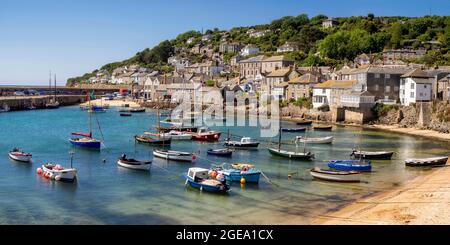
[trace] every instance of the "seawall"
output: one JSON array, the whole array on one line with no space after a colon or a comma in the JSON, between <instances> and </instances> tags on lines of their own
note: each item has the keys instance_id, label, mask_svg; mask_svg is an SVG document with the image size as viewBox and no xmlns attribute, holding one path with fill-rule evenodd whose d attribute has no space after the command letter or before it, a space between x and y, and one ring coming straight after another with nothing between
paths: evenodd
<instances>
[{"instance_id":1,"label":"seawall","mask_svg":"<svg viewBox=\"0 0 450 245\"><path fill-rule=\"evenodd\" d=\"M32 105L38 109L45 108L45 104L52 100L54 96L26 96L22 97L0 97L0 109L5 105L9 106L11 111L25 110ZM61 106L67 106L74 105L85 102L85 95L58 95L57 100Z\"/></svg>"}]
</instances>

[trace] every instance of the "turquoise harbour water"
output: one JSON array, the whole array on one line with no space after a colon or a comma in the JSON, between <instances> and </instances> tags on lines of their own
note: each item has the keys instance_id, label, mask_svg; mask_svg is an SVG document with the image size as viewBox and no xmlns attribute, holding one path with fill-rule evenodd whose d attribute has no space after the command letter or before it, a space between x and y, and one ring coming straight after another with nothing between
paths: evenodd
<instances>
[{"instance_id":1,"label":"turquoise harbour water","mask_svg":"<svg viewBox=\"0 0 450 245\"><path fill-rule=\"evenodd\" d=\"M173 142L171 149L199 153L200 158L195 164L179 163L155 159L150 173L123 169L116 165L117 157L124 153L139 159L152 159L152 148L144 145L135 145L133 136L148 130L157 123L155 111L134 115L130 118L122 118L114 108L105 113L96 115L104 134L106 148L99 152L88 151L72 148L68 141L71 132L87 130L87 113L76 107L68 107L57 110L46 110L4 113L0 114L0 224L283 224L287 223L308 224L314 217L336 209L359 198L404 184L407 180L424 173L428 169L414 169L403 166L403 158L419 157L450 153L450 144L421 138L349 127L338 127L332 132L310 132L310 136L335 135L334 145L319 145L307 147L316 154L316 160L309 162L291 161L271 156L266 149L268 144L263 143L257 151L236 151L231 159L211 157L206 160L206 149L222 145L191 142ZM262 178L259 185L246 185L243 189L238 183L233 185L230 195L217 195L186 188L183 175L190 166L210 167L211 162L221 163L246 162L254 164L272 180L273 184ZM325 166L327 159L347 159L356 142L361 142L364 150L393 150L397 152L392 161L373 161L373 172L364 174L362 183L352 184L331 183L313 180L308 171L315 166ZM70 163L69 153L72 149L76 152L73 165L78 169L78 181L74 183L53 182L36 175L36 168L48 161L60 163L67 167ZM7 151L16 146L34 154L33 164L18 163L8 159ZM259 137L259 129L251 127L230 128L232 134ZM284 140L293 139L297 134L284 133ZM94 123L94 136L101 138L98 128ZM226 128L212 128L226 132ZM288 175L293 173L293 177L288 180Z\"/></svg>"}]
</instances>

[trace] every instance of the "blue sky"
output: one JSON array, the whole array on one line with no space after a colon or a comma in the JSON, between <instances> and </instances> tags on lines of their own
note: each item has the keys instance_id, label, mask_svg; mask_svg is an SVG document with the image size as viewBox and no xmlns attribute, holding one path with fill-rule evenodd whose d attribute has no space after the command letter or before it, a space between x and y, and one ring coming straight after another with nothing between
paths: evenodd
<instances>
[{"instance_id":1,"label":"blue sky","mask_svg":"<svg viewBox=\"0 0 450 245\"><path fill-rule=\"evenodd\" d=\"M306 13L311 17L320 14L340 16L365 15L370 12L378 16L421 16L430 14L443 15L450 15L450 1L446 0L395 0L342 0L338 1L312 0L236 0L209 1L205 0L89 0L0 0L0 85L19 84L47 84L49 68L58 74L58 84L64 84L67 78L91 71L107 63L128 58L144 48L151 47L163 40L174 38L177 34L193 29L197 30L213 28L228 29L232 27L267 23L282 16Z\"/></svg>"}]
</instances>

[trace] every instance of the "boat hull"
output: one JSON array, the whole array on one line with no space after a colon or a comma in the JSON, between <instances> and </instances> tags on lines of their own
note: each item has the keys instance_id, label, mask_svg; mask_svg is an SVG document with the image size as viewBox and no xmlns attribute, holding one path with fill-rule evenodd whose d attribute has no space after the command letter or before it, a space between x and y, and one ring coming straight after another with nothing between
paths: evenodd
<instances>
[{"instance_id":1,"label":"boat hull","mask_svg":"<svg viewBox=\"0 0 450 245\"><path fill-rule=\"evenodd\" d=\"M250 143L232 142L226 142L223 144L227 147L239 149L254 149L259 147L260 143L258 142Z\"/></svg>"},{"instance_id":2,"label":"boat hull","mask_svg":"<svg viewBox=\"0 0 450 245\"><path fill-rule=\"evenodd\" d=\"M257 171L253 171L245 172L238 170L223 170L225 171L220 171L218 172L224 174L225 177L227 181L234 182L241 182L242 178L243 180L244 178L246 183L259 183L261 172Z\"/></svg>"},{"instance_id":3,"label":"boat hull","mask_svg":"<svg viewBox=\"0 0 450 245\"><path fill-rule=\"evenodd\" d=\"M207 149L207 154L210 155L212 155L222 157L231 157L233 152L229 150L220 150L222 151L210 149L208 151Z\"/></svg>"},{"instance_id":4,"label":"boat hull","mask_svg":"<svg viewBox=\"0 0 450 245\"><path fill-rule=\"evenodd\" d=\"M411 159L405 160L406 167L407 166L414 167L433 166L441 166L446 165L447 162L449 157L437 157L433 158L417 159Z\"/></svg>"},{"instance_id":5,"label":"boat hull","mask_svg":"<svg viewBox=\"0 0 450 245\"><path fill-rule=\"evenodd\" d=\"M306 130L306 128L283 128L282 131L283 132L291 133L298 132L305 132Z\"/></svg>"},{"instance_id":6,"label":"boat hull","mask_svg":"<svg viewBox=\"0 0 450 245\"><path fill-rule=\"evenodd\" d=\"M310 173L314 178L321 180L336 182L345 182L349 183L354 182L360 182L360 175L356 173L342 174L330 174L315 170L311 170Z\"/></svg>"},{"instance_id":7,"label":"boat hull","mask_svg":"<svg viewBox=\"0 0 450 245\"><path fill-rule=\"evenodd\" d=\"M352 171L369 172L372 170L372 166L370 163L364 164L359 163L359 161L347 160L343 161L331 161L328 163L328 167L332 169L334 169L342 171Z\"/></svg>"},{"instance_id":8,"label":"boat hull","mask_svg":"<svg viewBox=\"0 0 450 245\"><path fill-rule=\"evenodd\" d=\"M205 185L201 183L193 181L188 176L187 178L187 183L188 183L190 187L204 191L215 193L226 193L229 191L229 187L221 185L213 186L209 185Z\"/></svg>"},{"instance_id":9,"label":"boat hull","mask_svg":"<svg viewBox=\"0 0 450 245\"><path fill-rule=\"evenodd\" d=\"M295 123L299 126L305 126L312 125L313 121L302 121Z\"/></svg>"},{"instance_id":10,"label":"boat hull","mask_svg":"<svg viewBox=\"0 0 450 245\"><path fill-rule=\"evenodd\" d=\"M184 162L191 162L195 161L195 157L193 154L185 152L164 151L160 151L156 150L153 152L153 156L158 158L175 161Z\"/></svg>"},{"instance_id":11,"label":"boat hull","mask_svg":"<svg viewBox=\"0 0 450 245\"><path fill-rule=\"evenodd\" d=\"M76 180L77 174L77 170L75 169L54 170L48 168L43 165L42 164L42 169L44 173L51 173L53 177L52 178L59 181L72 182Z\"/></svg>"},{"instance_id":12,"label":"boat hull","mask_svg":"<svg viewBox=\"0 0 450 245\"><path fill-rule=\"evenodd\" d=\"M307 154L299 153L284 151L280 151L277 149L269 148L268 150L272 155L282 157L289 158L295 160L310 160L314 158L314 154L310 154L306 153Z\"/></svg>"},{"instance_id":13,"label":"boat hull","mask_svg":"<svg viewBox=\"0 0 450 245\"><path fill-rule=\"evenodd\" d=\"M123 161L119 159L117 163L119 166L130 169L137 170L143 170L147 171L150 170L151 166L151 162L143 162L139 164L134 164Z\"/></svg>"},{"instance_id":14,"label":"boat hull","mask_svg":"<svg viewBox=\"0 0 450 245\"><path fill-rule=\"evenodd\" d=\"M157 145L161 146L165 145L166 146L170 146L171 142L171 139L155 139L148 137L135 136L135 140L140 143L151 145Z\"/></svg>"},{"instance_id":15,"label":"boat hull","mask_svg":"<svg viewBox=\"0 0 450 245\"><path fill-rule=\"evenodd\" d=\"M312 128L316 131L332 131L333 127L331 126L315 126Z\"/></svg>"},{"instance_id":16,"label":"boat hull","mask_svg":"<svg viewBox=\"0 0 450 245\"><path fill-rule=\"evenodd\" d=\"M332 144L334 139L334 137L332 136L328 137L318 138L299 138L296 140L300 143L304 143L306 142L308 144Z\"/></svg>"},{"instance_id":17,"label":"boat hull","mask_svg":"<svg viewBox=\"0 0 450 245\"><path fill-rule=\"evenodd\" d=\"M206 134L195 134L192 136L192 140L197 141L211 142L215 142L219 141L221 134L222 133L210 133Z\"/></svg>"},{"instance_id":18,"label":"boat hull","mask_svg":"<svg viewBox=\"0 0 450 245\"><path fill-rule=\"evenodd\" d=\"M381 160L390 160L392 157L394 153L395 152L378 152L380 153L374 152L362 152L356 151L351 154L357 159L362 159Z\"/></svg>"},{"instance_id":19,"label":"boat hull","mask_svg":"<svg viewBox=\"0 0 450 245\"><path fill-rule=\"evenodd\" d=\"M10 152L9 155L9 157L13 160L20 162L25 162L27 163L31 162L32 158L32 156L30 155L18 153Z\"/></svg>"},{"instance_id":20,"label":"boat hull","mask_svg":"<svg viewBox=\"0 0 450 245\"><path fill-rule=\"evenodd\" d=\"M86 142L78 141L81 139L70 139L69 142L73 145L77 147L91 149L95 149L99 150L101 147L101 142L99 141L90 141Z\"/></svg>"}]
</instances>

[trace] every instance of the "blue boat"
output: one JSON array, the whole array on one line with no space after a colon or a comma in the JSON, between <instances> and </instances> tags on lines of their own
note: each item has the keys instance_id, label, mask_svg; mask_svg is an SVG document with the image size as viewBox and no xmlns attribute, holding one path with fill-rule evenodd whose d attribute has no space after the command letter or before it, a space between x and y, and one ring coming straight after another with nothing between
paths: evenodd
<instances>
[{"instance_id":1,"label":"blue boat","mask_svg":"<svg viewBox=\"0 0 450 245\"><path fill-rule=\"evenodd\" d=\"M282 132L305 132L306 130L306 128L305 127L301 127L299 128L282 128Z\"/></svg>"},{"instance_id":2,"label":"blue boat","mask_svg":"<svg viewBox=\"0 0 450 245\"><path fill-rule=\"evenodd\" d=\"M372 166L370 161L368 162L362 162L358 160L333 160L328 163L328 167L332 169L340 170L345 171L352 171L369 172L372 170Z\"/></svg>"},{"instance_id":3,"label":"blue boat","mask_svg":"<svg viewBox=\"0 0 450 245\"><path fill-rule=\"evenodd\" d=\"M101 142L98 140L92 138L92 134L91 133L87 134L81 133L72 133L72 135L83 136L83 138L75 138L69 139L69 142L73 145L79 147L91 149L100 149L101 147Z\"/></svg>"},{"instance_id":4,"label":"blue boat","mask_svg":"<svg viewBox=\"0 0 450 245\"><path fill-rule=\"evenodd\" d=\"M220 181L209 176L209 171L208 169L198 168L190 168L186 176L186 186L189 185L193 188L199 189L200 191L204 191L218 193L227 193L230 189L229 185L228 184L227 185L225 179L224 181Z\"/></svg>"},{"instance_id":5,"label":"blue boat","mask_svg":"<svg viewBox=\"0 0 450 245\"><path fill-rule=\"evenodd\" d=\"M233 152L231 150L227 149L208 149L207 152L208 155L213 155L221 157L231 157Z\"/></svg>"},{"instance_id":6,"label":"blue boat","mask_svg":"<svg viewBox=\"0 0 450 245\"><path fill-rule=\"evenodd\" d=\"M241 179L245 179L246 184L247 183L259 183L259 180L261 175L261 171L252 168L246 171L241 170L237 169L227 169L219 171L219 173L222 173L225 177L227 181L234 182L241 182Z\"/></svg>"}]
</instances>

